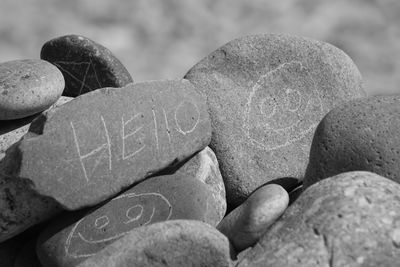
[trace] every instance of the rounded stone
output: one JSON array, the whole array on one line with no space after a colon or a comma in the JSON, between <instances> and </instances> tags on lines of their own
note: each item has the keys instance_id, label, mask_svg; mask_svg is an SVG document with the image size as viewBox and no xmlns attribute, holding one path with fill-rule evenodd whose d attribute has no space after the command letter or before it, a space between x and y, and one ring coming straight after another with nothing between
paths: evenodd
<instances>
[{"instance_id":1,"label":"rounded stone","mask_svg":"<svg viewBox=\"0 0 400 267\"><path fill-rule=\"evenodd\" d=\"M12 120L26 117L42 111L54 104L61 95L64 88L64 80L60 71L53 65L43 60L35 59L27 59L25 60L17 60L0 63L0 120Z\"/></svg>"},{"instance_id":2,"label":"rounded stone","mask_svg":"<svg viewBox=\"0 0 400 267\"><path fill-rule=\"evenodd\" d=\"M361 75L353 62L344 52L330 44L296 36L272 34L243 37L232 41L213 52L193 67L185 76L207 100L213 131L210 147L214 150L219 161L227 192L228 205L236 206L243 202L256 188L272 180L282 177L291 177L303 179L308 160L308 156L313 133L318 123L328 111L341 102L364 96Z\"/></svg>"},{"instance_id":3,"label":"rounded stone","mask_svg":"<svg viewBox=\"0 0 400 267\"><path fill-rule=\"evenodd\" d=\"M238 253L239 252L257 243L259 239L276 220L281 216L288 206L289 198L287 191L281 186L274 184L269 184L258 189L250 195L248 199L234 210L232 211L218 224L217 229L227 236Z\"/></svg>"},{"instance_id":4,"label":"rounded stone","mask_svg":"<svg viewBox=\"0 0 400 267\"><path fill-rule=\"evenodd\" d=\"M343 173L321 181L307 188L292 205L288 208L284 214L266 233L237 266L239 267L250 266L254 267L261 266L367 266L398 266L400 259L400 248L397 242L400 229L400 185L386 178L370 172L359 171Z\"/></svg>"},{"instance_id":5,"label":"rounded stone","mask_svg":"<svg viewBox=\"0 0 400 267\"><path fill-rule=\"evenodd\" d=\"M310 152L310 159L304 180L304 186L305 188L322 179L344 172L360 170L373 172L393 180L400 183L400 140L399 136L400 128L400 95L393 95L389 96L375 96L362 99L354 100L336 107L325 116L316 129Z\"/></svg>"},{"instance_id":6,"label":"rounded stone","mask_svg":"<svg viewBox=\"0 0 400 267\"><path fill-rule=\"evenodd\" d=\"M119 60L105 47L85 37L77 35L67 35L52 39L44 44L41 51L41 58L50 62L59 68L64 76L65 82L65 89L62 95L75 97L93 90L106 87L122 87L133 82L129 73Z\"/></svg>"},{"instance_id":7,"label":"rounded stone","mask_svg":"<svg viewBox=\"0 0 400 267\"><path fill-rule=\"evenodd\" d=\"M107 247L94 256L81 263L78 267L85 267L94 266L98 267L105 266L109 267L130 266L172 266L176 267L197 266L232 266L229 240L212 226L201 222L185 220L174 220L154 224L136 229L116 242Z\"/></svg>"},{"instance_id":8,"label":"rounded stone","mask_svg":"<svg viewBox=\"0 0 400 267\"><path fill-rule=\"evenodd\" d=\"M221 198L220 186L223 190L223 182L216 165L212 160L212 150L204 149L186 163L174 174L149 178L121 194L102 206L91 211L83 217L67 214L69 218L61 217L53 222L40 236L37 249L41 262L47 266L74 266L97 253L102 249L126 235L133 229L162 221L179 219L198 220L214 226L222 219L226 209L226 202L221 203Z\"/></svg>"}]
</instances>

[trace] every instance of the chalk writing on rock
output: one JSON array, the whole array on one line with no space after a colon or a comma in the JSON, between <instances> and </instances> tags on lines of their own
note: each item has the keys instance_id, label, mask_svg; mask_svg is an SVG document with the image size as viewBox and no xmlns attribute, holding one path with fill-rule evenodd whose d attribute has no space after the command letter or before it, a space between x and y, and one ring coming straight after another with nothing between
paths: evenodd
<instances>
[{"instance_id":1,"label":"chalk writing on rock","mask_svg":"<svg viewBox=\"0 0 400 267\"><path fill-rule=\"evenodd\" d=\"M65 253L73 258L84 258L89 257L95 254L114 240L123 236L134 228L147 225L155 222L168 220L171 216L173 207L167 198L161 194L153 193L130 193L119 196L110 201L105 208L99 208L76 223L73 227L66 240L65 247Z\"/></svg>"},{"instance_id":2,"label":"chalk writing on rock","mask_svg":"<svg viewBox=\"0 0 400 267\"><path fill-rule=\"evenodd\" d=\"M322 102L316 87L316 83L301 62L297 61L292 61L281 65L261 76L252 88L246 104L244 122L244 131L246 135L253 144L266 151L270 151L285 147L303 138L311 131L315 128L317 119L315 117L323 111Z\"/></svg>"},{"instance_id":3,"label":"chalk writing on rock","mask_svg":"<svg viewBox=\"0 0 400 267\"><path fill-rule=\"evenodd\" d=\"M83 62L61 61L57 61L52 63L57 66L65 75L75 82L80 85L79 91L78 95L80 95L84 88L89 91L95 90L91 88L86 81L89 79L93 79L97 82L98 86L97 88L101 88L103 87L99 79L95 69L94 64L90 58L88 62Z\"/></svg>"},{"instance_id":4,"label":"chalk writing on rock","mask_svg":"<svg viewBox=\"0 0 400 267\"><path fill-rule=\"evenodd\" d=\"M156 109L152 107L151 112L135 112L130 116L122 116L120 121L107 121L101 114L98 127L92 124L96 130L96 139L92 135L89 137L79 134L80 128L84 126L83 122L78 123L70 122L70 128L73 139L76 157L65 161L70 164L73 161L78 161L82 172L82 178L86 183L90 183L93 177L98 177L95 173L98 168L109 173L113 172L113 165L118 161L134 161L143 153L147 150L155 150L157 156L164 157L166 153L173 151L171 128L181 135L187 135L195 130L200 120L200 112L196 104L185 100L178 105L173 111L172 128L168 119L167 111L163 108ZM117 129L117 133L113 133L113 129ZM115 123L120 123L115 128ZM97 145L92 144L97 141Z\"/></svg>"}]
</instances>

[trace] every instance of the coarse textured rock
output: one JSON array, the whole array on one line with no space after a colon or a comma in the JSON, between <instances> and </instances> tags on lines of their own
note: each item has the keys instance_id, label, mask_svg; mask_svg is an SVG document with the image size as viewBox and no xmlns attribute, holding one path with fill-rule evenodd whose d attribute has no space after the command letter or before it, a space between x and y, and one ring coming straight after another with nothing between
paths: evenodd
<instances>
[{"instance_id":1,"label":"coarse textured rock","mask_svg":"<svg viewBox=\"0 0 400 267\"><path fill-rule=\"evenodd\" d=\"M400 138L399 134L400 130L400 95L393 95L389 96L375 96L363 99L354 100L336 107L325 116L316 129L310 152L310 159L304 180L304 186L305 188L322 179L344 172L360 170L373 172L393 180L400 183Z\"/></svg>"},{"instance_id":2,"label":"coarse textured rock","mask_svg":"<svg viewBox=\"0 0 400 267\"><path fill-rule=\"evenodd\" d=\"M258 189L250 195L248 199L234 210L232 211L218 224L217 229L227 236L237 252L239 252L257 243L260 238L275 221L281 216L288 206L289 198L287 191L281 186L274 184L269 184Z\"/></svg>"},{"instance_id":3,"label":"coarse textured rock","mask_svg":"<svg viewBox=\"0 0 400 267\"><path fill-rule=\"evenodd\" d=\"M123 88L105 88L88 93L56 109L50 110L39 117L31 124L29 131L17 145L7 151L6 157L3 159L6 173L29 181L33 190L41 195L53 198L66 209L74 210L87 206L91 206L111 197L127 187L174 163L181 162L209 144L211 133L209 118L203 98L195 92L192 85L186 81L153 81L129 85Z\"/></svg>"},{"instance_id":4,"label":"coarse textured rock","mask_svg":"<svg viewBox=\"0 0 400 267\"><path fill-rule=\"evenodd\" d=\"M79 267L85 267L94 266L98 267L105 266L109 267L126 266L172 266L176 267L183 266L231 266L230 246L227 238L213 227L201 222L185 220L173 220L154 224L136 229L87 260L80 264Z\"/></svg>"},{"instance_id":5,"label":"coarse textured rock","mask_svg":"<svg viewBox=\"0 0 400 267\"><path fill-rule=\"evenodd\" d=\"M166 175L149 178L133 187L102 206L92 211L84 217L79 216L73 221L62 216L53 223L41 234L38 244L38 251L41 262L46 266L75 266L125 235L132 229L161 221L178 219L199 220L214 226L218 224L224 216L226 208L226 202L221 199L224 194L223 181L218 169L218 164L212 151L207 147L183 165L178 171L171 175Z\"/></svg>"},{"instance_id":6,"label":"coarse textured rock","mask_svg":"<svg viewBox=\"0 0 400 267\"><path fill-rule=\"evenodd\" d=\"M344 173L321 181L306 189L285 213L269 230L237 266L241 267L248 266L342 266L398 266L400 259L400 185L388 179L373 173L360 171Z\"/></svg>"},{"instance_id":7,"label":"coarse textured rock","mask_svg":"<svg viewBox=\"0 0 400 267\"><path fill-rule=\"evenodd\" d=\"M93 90L106 87L123 87L133 82L129 73L119 60L106 48L99 44L85 37L77 35L67 35L52 39L44 44L41 51L41 58L50 62L59 68L64 76L65 82L65 89L62 95L75 97Z\"/></svg>"},{"instance_id":8,"label":"coarse textured rock","mask_svg":"<svg viewBox=\"0 0 400 267\"><path fill-rule=\"evenodd\" d=\"M361 76L356 66L344 52L329 44L305 38L287 35L268 34L243 37L230 42L215 51L197 64L184 77L192 82L207 100L213 131L211 146L219 161L227 192L228 205L236 206L243 202L258 186L280 177L294 177L302 180L306 167L313 133L318 123L329 110L339 103L365 95L362 86Z\"/></svg>"},{"instance_id":9,"label":"coarse textured rock","mask_svg":"<svg viewBox=\"0 0 400 267\"><path fill-rule=\"evenodd\" d=\"M61 95L65 85L63 77L60 71L53 65L43 60L35 59L27 59L25 60L17 60L0 63L0 120L11 120L23 118L45 110L55 103Z\"/></svg>"},{"instance_id":10,"label":"coarse textured rock","mask_svg":"<svg viewBox=\"0 0 400 267\"><path fill-rule=\"evenodd\" d=\"M39 115L33 115L28 117L14 120L1 121L0 130L0 160L4 158L6 150L13 144L22 138L23 135L27 133L31 122ZM61 96L56 103L52 105L49 109L59 106L71 100L73 98Z\"/></svg>"}]
</instances>

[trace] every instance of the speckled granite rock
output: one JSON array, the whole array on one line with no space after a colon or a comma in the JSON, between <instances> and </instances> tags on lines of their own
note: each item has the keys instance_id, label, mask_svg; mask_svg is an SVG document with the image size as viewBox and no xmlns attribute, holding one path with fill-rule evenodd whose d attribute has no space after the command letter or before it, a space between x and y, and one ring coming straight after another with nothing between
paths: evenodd
<instances>
[{"instance_id":1,"label":"speckled granite rock","mask_svg":"<svg viewBox=\"0 0 400 267\"><path fill-rule=\"evenodd\" d=\"M228 205L236 206L243 202L258 186L280 177L293 177L302 179L306 168L313 133L318 123L327 112L339 103L365 95L361 83L361 76L356 66L344 52L329 44L305 38L286 35L267 34L243 37L230 42L215 51L194 66L185 76L207 100L210 115L212 120L213 134L210 146L217 155L227 191Z\"/></svg>"},{"instance_id":2,"label":"speckled granite rock","mask_svg":"<svg viewBox=\"0 0 400 267\"><path fill-rule=\"evenodd\" d=\"M232 211L218 224L217 229L227 236L237 252L239 252L257 243L260 238L267 230L283 213L288 206L289 198L288 194L285 189L278 185L270 184L262 187L253 192L248 199L234 210Z\"/></svg>"},{"instance_id":3,"label":"speckled granite rock","mask_svg":"<svg viewBox=\"0 0 400 267\"><path fill-rule=\"evenodd\" d=\"M94 205L115 195L123 189L172 164L183 161L209 144L211 134L210 121L203 98L195 92L192 85L186 81L153 81L131 85L123 88L105 88L83 95L59 108L50 110L39 117L31 124L29 131L19 143L8 150L3 164L6 173L11 176L24 178L31 183L31 188L40 195L50 197L65 208L72 210Z\"/></svg>"},{"instance_id":4,"label":"speckled granite rock","mask_svg":"<svg viewBox=\"0 0 400 267\"><path fill-rule=\"evenodd\" d=\"M132 78L126 69L122 64L108 49L97 43L85 37L77 35L67 35L52 39L44 44L41 51L41 58L50 62L57 66L61 71L64 76L65 82L65 89L62 95L74 97L100 88L109 87L123 87L133 82Z\"/></svg>"},{"instance_id":5,"label":"speckled granite rock","mask_svg":"<svg viewBox=\"0 0 400 267\"><path fill-rule=\"evenodd\" d=\"M63 77L60 71L53 65L43 60L35 59L27 59L25 60L17 60L0 63L0 120L11 120L23 118L45 110L54 104L61 95L65 85Z\"/></svg>"},{"instance_id":6,"label":"speckled granite rock","mask_svg":"<svg viewBox=\"0 0 400 267\"><path fill-rule=\"evenodd\" d=\"M176 267L197 266L232 266L231 261L229 240L226 237L214 228L204 223L196 221L178 220L172 220L158 223L135 229L121 239L107 247L91 258L80 264L79 267L85 267L94 266L98 267L105 266L109 267L126 266L172 266Z\"/></svg>"},{"instance_id":7,"label":"speckled granite rock","mask_svg":"<svg viewBox=\"0 0 400 267\"><path fill-rule=\"evenodd\" d=\"M360 171L344 173L321 181L307 188L293 204L262 238L237 266L241 267L248 266L343 266L398 266L400 259L400 185L388 179L373 173Z\"/></svg>"},{"instance_id":8,"label":"speckled granite rock","mask_svg":"<svg viewBox=\"0 0 400 267\"><path fill-rule=\"evenodd\" d=\"M400 95L392 95L390 96L376 96L363 99L355 100L337 107L327 114L319 124L315 133L310 154L310 160L304 181L305 188L320 180L343 172L359 170L363 170L373 172L393 180L400 183L400 140L399 136L400 128Z\"/></svg>"}]
</instances>

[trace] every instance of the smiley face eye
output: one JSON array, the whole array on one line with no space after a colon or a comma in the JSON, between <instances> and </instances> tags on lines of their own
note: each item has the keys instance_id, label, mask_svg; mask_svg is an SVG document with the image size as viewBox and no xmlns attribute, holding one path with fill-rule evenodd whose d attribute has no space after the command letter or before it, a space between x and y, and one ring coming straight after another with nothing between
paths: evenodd
<instances>
[{"instance_id":1,"label":"smiley face eye","mask_svg":"<svg viewBox=\"0 0 400 267\"><path fill-rule=\"evenodd\" d=\"M277 105L276 100L269 96L268 96L260 100L259 108L262 115L267 118L271 118L276 112L277 107L275 106Z\"/></svg>"},{"instance_id":2,"label":"smiley face eye","mask_svg":"<svg viewBox=\"0 0 400 267\"><path fill-rule=\"evenodd\" d=\"M123 223L127 224L130 223L134 221L136 221L141 218L141 217L143 213L143 209L144 209L142 205L135 205L127 209L126 213L126 217L129 219L125 222Z\"/></svg>"},{"instance_id":3,"label":"smiley face eye","mask_svg":"<svg viewBox=\"0 0 400 267\"><path fill-rule=\"evenodd\" d=\"M100 217L95 220L95 224L94 225L96 229L101 229L107 226L109 223L110 222L108 217L105 215Z\"/></svg>"},{"instance_id":4,"label":"smiley face eye","mask_svg":"<svg viewBox=\"0 0 400 267\"><path fill-rule=\"evenodd\" d=\"M298 110L300 108L301 104L301 97L302 97L301 93L297 90L296 90L288 88L285 90L286 98L286 109L289 111L294 112Z\"/></svg>"}]
</instances>

